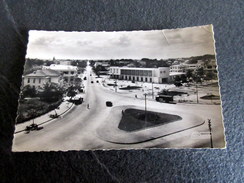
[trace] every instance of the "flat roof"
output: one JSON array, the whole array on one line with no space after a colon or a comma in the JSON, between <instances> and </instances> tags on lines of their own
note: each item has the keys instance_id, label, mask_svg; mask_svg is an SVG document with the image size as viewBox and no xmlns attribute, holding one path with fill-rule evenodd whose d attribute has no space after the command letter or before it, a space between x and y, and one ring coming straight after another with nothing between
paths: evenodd
<instances>
[{"instance_id":1,"label":"flat roof","mask_svg":"<svg viewBox=\"0 0 244 183\"><path fill-rule=\"evenodd\" d=\"M168 67L164 67L150 68L145 68L131 67L118 67L114 66L116 67L109 67L112 68L127 69L138 70L156 70L162 68L170 68Z\"/></svg>"},{"instance_id":2,"label":"flat roof","mask_svg":"<svg viewBox=\"0 0 244 183\"><path fill-rule=\"evenodd\" d=\"M63 71L67 70L68 71L77 71L78 69L78 67L76 66L66 65L56 64L52 64L49 66L43 66L44 69L49 69L59 71Z\"/></svg>"}]
</instances>

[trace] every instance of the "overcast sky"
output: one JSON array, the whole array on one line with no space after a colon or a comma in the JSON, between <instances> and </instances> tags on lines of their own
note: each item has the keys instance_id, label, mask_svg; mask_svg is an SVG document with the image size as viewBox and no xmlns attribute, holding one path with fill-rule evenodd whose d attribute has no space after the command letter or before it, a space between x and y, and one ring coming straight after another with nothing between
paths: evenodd
<instances>
[{"instance_id":1,"label":"overcast sky","mask_svg":"<svg viewBox=\"0 0 244 183\"><path fill-rule=\"evenodd\" d=\"M202 26L189 28L148 31L106 32L71 32L57 31L59 32L51 31L29 31L29 40L26 58L52 59L54 57L57 59L119 59L124 58L135 59L148 58L155 59L178 58L183 57L198 56L206 54L214 54L214 41L213 37L212 26L208 25L206 26Z\"/></svg>"}]
</instances>

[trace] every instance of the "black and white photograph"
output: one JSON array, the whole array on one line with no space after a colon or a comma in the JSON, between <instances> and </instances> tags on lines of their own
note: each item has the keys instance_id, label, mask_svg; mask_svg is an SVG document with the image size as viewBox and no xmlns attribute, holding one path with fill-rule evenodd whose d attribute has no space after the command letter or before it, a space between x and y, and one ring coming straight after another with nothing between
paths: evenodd
<instances>
[{"instance_id":1,"label":"black and white photograph","mask_svg":"<svg viewBox=\"0 0 244 183\"><path fill-rule=\"evenodd\" d=\"M154 148L225 148L225 140L217 66L213 25L200 26L174 29L157 30L100 32L74 32L30 30L26 55L14 135L13 151L54 151L87 150L131 149Z\"/></svg>"}]
</instances>

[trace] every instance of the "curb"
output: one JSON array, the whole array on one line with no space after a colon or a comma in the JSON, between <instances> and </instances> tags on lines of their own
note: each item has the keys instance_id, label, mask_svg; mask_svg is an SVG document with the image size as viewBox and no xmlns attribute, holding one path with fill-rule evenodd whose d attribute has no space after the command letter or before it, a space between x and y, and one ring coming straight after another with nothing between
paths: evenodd
<instances>
[{"instance_id":1,"label":"curb","mask_svg":"<svg viewBox=\"0 0 244 183\"><path fill-rule=\"evenodd\" d=\"M60 114L59 113L58 117L68 112L74 105L73 102L70 107ZM45 121L38 124L36 125L42 125L56 119L57 118L53 118L49 119ZM17 133L23 132L26 130L24 129L22 130L20 130L13 133L15 134L19 134ZM49 112L51 112L50 110Z\"/></svg>"}]
</instances>

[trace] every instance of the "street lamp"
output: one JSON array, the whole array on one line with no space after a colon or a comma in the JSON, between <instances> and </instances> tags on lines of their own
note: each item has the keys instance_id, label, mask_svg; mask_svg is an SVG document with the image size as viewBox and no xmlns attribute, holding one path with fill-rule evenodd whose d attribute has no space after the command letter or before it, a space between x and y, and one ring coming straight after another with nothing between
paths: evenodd
<instances>
[{"instance_id":1,"label":"street lamp","mask_svg":"<svg viewBox=\"0 0 244 183\"><path fill-rule=\"evenodd\" d=\"M147 120L147 103L146 101L147 97L146 99L147 94L145 93L144 92L145 100L145 124Z\"/></svg>"},{"instance_id":2,"label":"street lamp","mask_svg":"<svg viewBox=\"0 0 244 183\"><path fill-rule=\"evenodd\" d=\"M199 103L199 98L198 93L197 82L196 84L196 91L197 99L197 103Z\"/></svg>"},{"instance_id":3,"label":"street lamp","mask_svg":"<svg viewBox=\"0 0 244 183\"><path fill-rule=\"evenodd\" d=\"M212 134L211 120L209 118L208 121L208 125L210 133L210 138L211 148L213 148Z\"/></svg>"},{"instance_id":4,"label":"street lamp","mask_svg":"<svg viewBox=\"0 0 244 183\"><path fill-rule=\"evenodd\" d=\"M117 92L117 81L115 80L114 82L115 92Z\"/></svg>"},{"instance_id":5,"label":"street lamp","mask_svg":"<svg viewBox=\"0 0 244 183\"><path fill-rule=\"evenodd\" d=\"M153 85L154 83L152 81L152 99L154 99L154 94Z\"/></svg>"}]
</instances>

